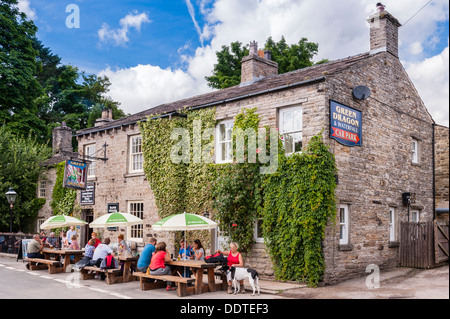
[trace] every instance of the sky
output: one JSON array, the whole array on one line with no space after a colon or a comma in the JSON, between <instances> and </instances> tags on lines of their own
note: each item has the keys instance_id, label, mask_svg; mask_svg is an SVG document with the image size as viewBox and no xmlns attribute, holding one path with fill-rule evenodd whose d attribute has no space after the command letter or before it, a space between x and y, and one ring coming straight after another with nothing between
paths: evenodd
<instances>
[{"instance_id":1,"label":"sky","mask_svg":"<svg viewBox=\"0 0 450 319\"><path fill-rule=\"evenodd\" d=\"M207 85L205 77L210 75L217 60L215 54L224 45L237 41L247 44L256 39L261 49L269 35L277 42L284 36L289 44L297 43L302 37L319 44L319 53L314 58L315 62L324 59L334 60L369 51L369 29L365 19L377 9L373 0L134 0L19 0L19 7L38 27L37 37L56 54L60 56L63 64L72 64L87 73L110 77L111 85L108 95L121 103L122 110L131 114L173 101L212 91ZM399 50L400 59L433 118L437 124L449 126L449 4L447 0L383 0L387 10L401 22Z\"/></svg>"}]
</instances>

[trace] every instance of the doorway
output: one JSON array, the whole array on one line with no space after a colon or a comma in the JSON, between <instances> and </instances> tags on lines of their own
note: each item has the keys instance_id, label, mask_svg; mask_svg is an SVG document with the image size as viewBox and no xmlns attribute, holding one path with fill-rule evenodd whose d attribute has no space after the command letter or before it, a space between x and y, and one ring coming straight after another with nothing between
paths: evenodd
<instances>
[{"instance_id":1,"label":"doorway","mask_svg":"<svg viewBox=\"0 0 450 319\"><path fill-rule=\"evenodd\" d=\"M92 231L93 233L93 228L90 228L89 225L94 219L94 214L92 209L86 209L82 211L82 219L88 223L88 224L82 227L80 237L80 246L83 247L87 244L91 237Z\"/></svg>"}]
</instances>

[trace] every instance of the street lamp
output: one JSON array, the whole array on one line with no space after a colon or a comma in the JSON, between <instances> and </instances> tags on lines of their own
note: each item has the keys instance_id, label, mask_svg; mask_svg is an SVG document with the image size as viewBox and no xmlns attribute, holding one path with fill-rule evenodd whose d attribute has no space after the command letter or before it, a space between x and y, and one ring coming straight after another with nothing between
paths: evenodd
<instances>
[{"instance_id":1,"label":"street lamp","mask_svg":"<svg viewBox=\"0 0 450 319\"><path fill-rule=\"evenodd\" d=\"M10 233L12 233L12 229L13 213L13 206L15 202L17 195L17 193L10 187L7 193L5 193L7 200L10 205Z\"/></svg>"}]
</instances>

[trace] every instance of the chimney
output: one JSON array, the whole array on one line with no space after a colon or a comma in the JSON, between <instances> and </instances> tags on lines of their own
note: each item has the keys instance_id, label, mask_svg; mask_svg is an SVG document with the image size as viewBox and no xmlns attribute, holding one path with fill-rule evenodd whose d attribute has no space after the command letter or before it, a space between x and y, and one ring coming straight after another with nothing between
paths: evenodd
<instances>
[{"instance_id":1,"label":"chimney","mask_svg":"<svg viewBox=\"0 0 450 319\"><path fill-rule=\"evenodd\" d=\"M380 52L388 52L392 54L398 58L398 44L399 40L398 35L398 29L401 25L399 21L389 13L390 12L385 11L385 6L380 3L377 3L377 12L371 15L367 20L370 26L370 53L373 54Z\"/></svg>"},{"instance_id":2,"label":"chimney","mask_svg":"<svg viewBox=\"0 0 450 319\"><path fill-rule=\"evenodd\" d=\"M95 122L95 127L101 126L113 121L112 112L112 111L113 110L104 108L103 110L102 108L102 113L101 118L97 119Z\"/></svg>"},{"instance_id":3,"label":"chimney","mask_svg":"<svg viewBox=\"0 0 450 319\"><path fill-rule=\"evenodd\" d=\"M73 152L72 143L72 129L68 127L67 127L65 122L62 122L61 126L54 128L52 132L52 144L53 154L61 154L65 152Z\"/></svg>"},{"instance_id":4,"label":"chimney","mask_svg":"<svg viewBox=\"0 0 450 319\"><path fill-rule=\"evenodd\" d=\"M271 56L270 51L266 51L258 50L258 45L256 41L252 41L250 44L250 51L249 55L243 58L241 64L241 86L249 85L262 79L266 77L272 76L278 74L278 64L271 60Z\"/></svg>"}]
</instances>

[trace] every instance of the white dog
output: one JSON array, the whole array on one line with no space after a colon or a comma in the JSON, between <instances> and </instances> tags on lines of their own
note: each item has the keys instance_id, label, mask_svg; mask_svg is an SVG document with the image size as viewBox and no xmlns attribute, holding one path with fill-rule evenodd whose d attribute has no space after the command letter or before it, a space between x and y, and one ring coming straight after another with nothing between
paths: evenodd
<instances>
[{"instance_id":1,"label":"white dog","mask_svg":"<svg viewBox=\"0 0 450 319\"><path fill-rule=\"evenodd\" d=\"M231 278L234 289L234 294L236 294L240 292L240 288L239 281L246 279L248 279L253 290L253 292L252 296L256 295L255 294L255 285L258 291L258 295L260 295L259 277L257 272L251 268L231 267L230 270Z\"/></svg>"}]
</instances>

